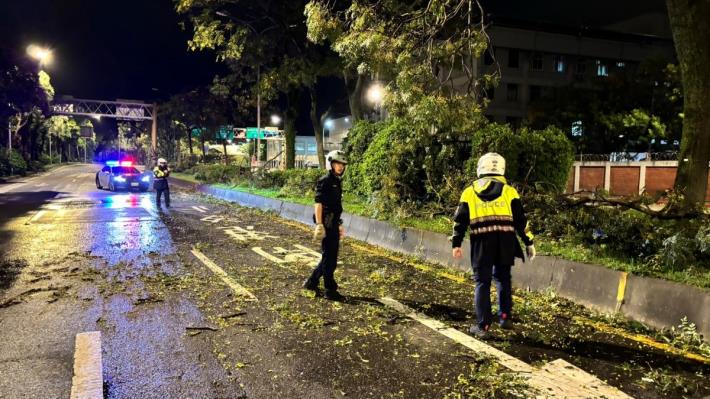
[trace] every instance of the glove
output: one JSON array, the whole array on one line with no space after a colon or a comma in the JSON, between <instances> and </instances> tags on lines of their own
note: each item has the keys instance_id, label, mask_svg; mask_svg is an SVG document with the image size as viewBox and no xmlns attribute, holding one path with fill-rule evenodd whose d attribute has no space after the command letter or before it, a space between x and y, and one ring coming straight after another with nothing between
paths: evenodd
<instances>
[{"instance_id":1,"label":"glove","mask_svg":"<svg viewBox=\"0 0 710 399\"><path fill-rule=\"evenodd\" d=\"M529 261L533 261L536 256L536 250L533 244L528 246L526 246L526 251L527 257Z\"/></svg>"},{"instance_id":2,"label":"glove","mask_svg":"<svg viewBox=\"0 0 710 399\"><path fill-rule=\"evenodd\" d=\"M325 236L325 228L323 224L317 224L314 231L313 238L315 241L322 240Z\"/></svg>"}]
</instances>

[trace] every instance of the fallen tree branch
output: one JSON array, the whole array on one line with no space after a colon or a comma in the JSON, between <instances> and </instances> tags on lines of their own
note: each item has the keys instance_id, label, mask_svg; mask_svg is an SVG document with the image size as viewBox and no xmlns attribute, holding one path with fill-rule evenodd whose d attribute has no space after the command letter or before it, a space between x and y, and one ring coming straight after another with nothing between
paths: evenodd
<instances>
[{"instance_id":1,"label":"fallen tree branch","mask_svg":"<svg viewBox=\"0 0 710 399\"><path fill-rule=\"evenodd\" d=\"M636 210L652 217L664 220L673 220L693 218L697 217L701 214L696 210L684 210L674 206L676 203L675 197L666 192L660 194L654 197L642 196L630 199L626 198L611 198L601 192L597 191L587 196L583 196L584 192L579 192L561 195L558 197L571 207L583 206L587 205L594 206L602 206L604 205L613 206ZM664 198L667 201L663 207L657 210L652 209L649 205L657 203Z\"/></svg>"}]
</instances>

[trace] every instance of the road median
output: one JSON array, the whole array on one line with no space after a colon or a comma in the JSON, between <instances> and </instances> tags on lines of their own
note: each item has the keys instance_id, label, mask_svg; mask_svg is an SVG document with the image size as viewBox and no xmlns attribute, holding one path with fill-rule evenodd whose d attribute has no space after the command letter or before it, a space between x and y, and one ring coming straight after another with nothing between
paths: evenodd
<instances>
[{"instance_id":1,"label":"road median","mask_svg":"<svg viewBox=\"0 0 710 399\"><path fill-rule=\"evenodd\" d=\"M617 313L655 328L668 328L676 326L685 318L696 325L698 331L707 342L710 337L710 314L706 311L710 306L710 291L699 288L654 278L629 275L625 272L612 270L603 266L569 261L549 256L540 256L530 264L518 263L514 269L513 284L520 289L540 291L552 290L561 296L605 313ZM421 258L427 261L469 272L468 251L469 246L467 241L462 245L466 252L462 260L455 261L451 256L451 243L445 234L423 230L396 226L387 222L371 219L356 215L344 214L345 226L350 237L396 252ZM312 211L310 206L277 200L241 191L175 179L177 186L189 189L243 206L276 212L283 218L309 224Z\"/></svg>"}]
</instances>

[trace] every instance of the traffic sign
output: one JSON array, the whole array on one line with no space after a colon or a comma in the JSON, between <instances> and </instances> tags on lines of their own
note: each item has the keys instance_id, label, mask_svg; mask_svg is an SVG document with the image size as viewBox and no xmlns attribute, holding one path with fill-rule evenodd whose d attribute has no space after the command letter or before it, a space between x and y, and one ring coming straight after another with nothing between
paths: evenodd
<instances>
[{"instance_id":1,"label":"traffic sign","mask_svg":"<svg viewBox=\"0 0 710 399\"><path fill-rule=\"evenodd\" d=\"M273 137L278 135L278 132L268 130L264 128L262 128L260 134L258 134L259 130L255 127L247 127L246 129L246 133L247 139L253 139L269 137Z\"/></svg>"},{"instance_id":2,"label":"traffic sign","mask_svg":"<svg viewBox=\"0 0 710 399\"><path fill-rule=\"evenodd\" d=\"M230 141L234 140L235 136L234 130L233 126L229 125L225 126L221 126L216 134L216 139L221 140L230 140Z\"/></svg>"}]
</instances>

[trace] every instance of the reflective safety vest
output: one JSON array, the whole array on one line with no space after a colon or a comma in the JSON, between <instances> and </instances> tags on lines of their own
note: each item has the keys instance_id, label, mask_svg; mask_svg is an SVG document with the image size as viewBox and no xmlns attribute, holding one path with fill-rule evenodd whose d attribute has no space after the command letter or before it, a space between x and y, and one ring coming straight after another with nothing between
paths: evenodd
<instances>
[{"instance_id":1,"label":"reflective safety vest","mask_svg":"<svg viewBox=\"0 0 710 399\"><path fill-rule=\"evenodd\" d=\"M512 201L521 199L516 189L508 184L505 178L501 176L489 176L477 180L462 193L460 202L467 204L469 214L471 235L475 236L493 232L505 232L515 234L515 228L512 205ZM534 237L527 224L524 234L532 241Z\"/></svg>"},{"instance_id":2,"label":"reflective safety vest","mask_svg":"<svg viewBox=\"0 0 710 399\"><path fill-rule=\"evenodd\" d=\"M167 170L162 170L158 167L156 166L153 171L154 175L156 179L164 179L168 177L169 173L169 171Z\"/></svg>"}]
</instances>

